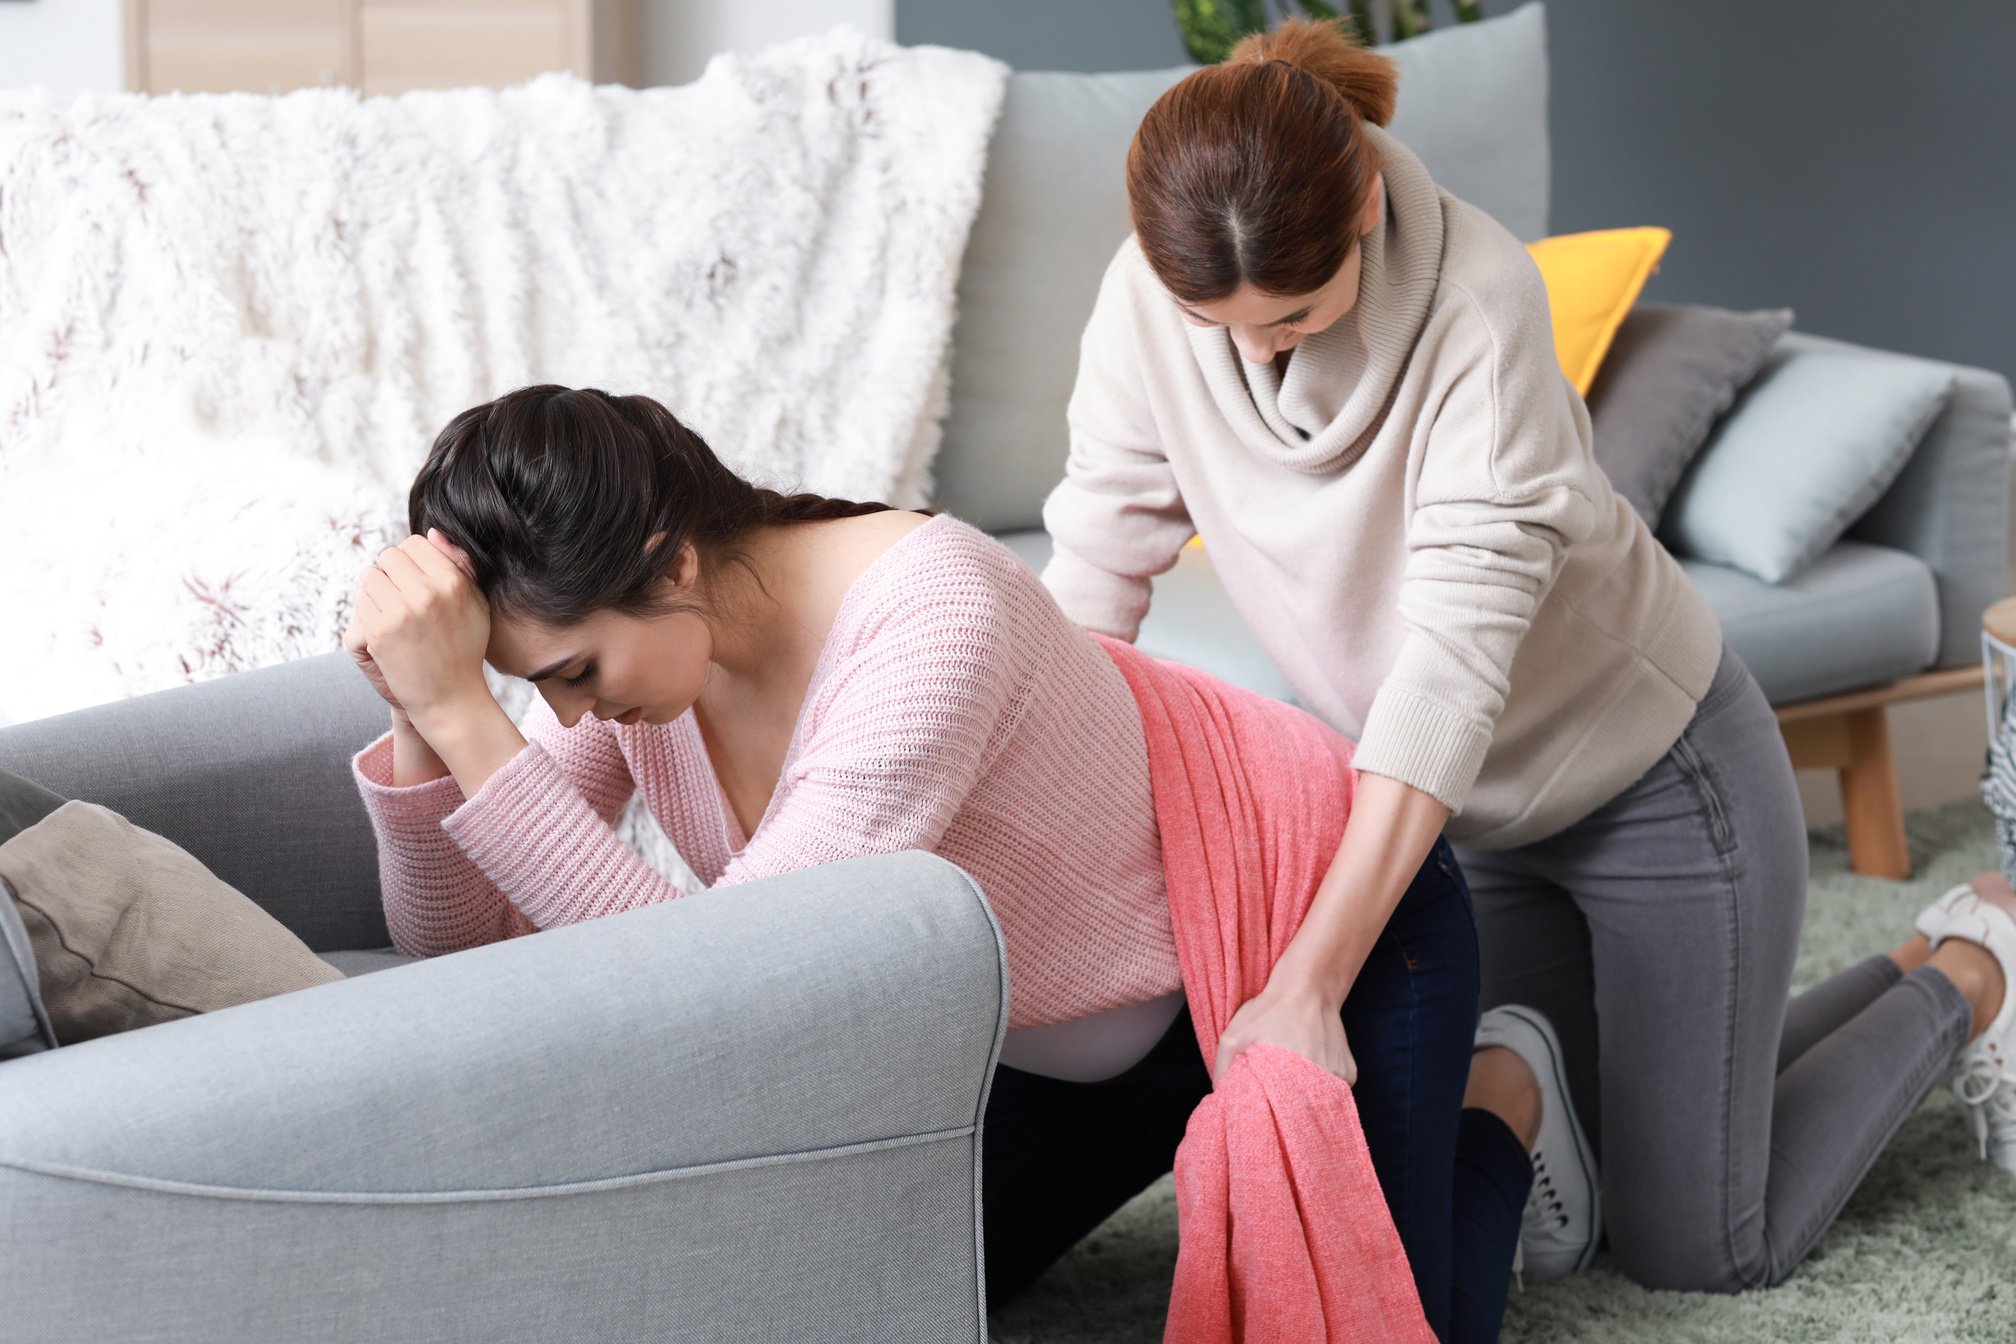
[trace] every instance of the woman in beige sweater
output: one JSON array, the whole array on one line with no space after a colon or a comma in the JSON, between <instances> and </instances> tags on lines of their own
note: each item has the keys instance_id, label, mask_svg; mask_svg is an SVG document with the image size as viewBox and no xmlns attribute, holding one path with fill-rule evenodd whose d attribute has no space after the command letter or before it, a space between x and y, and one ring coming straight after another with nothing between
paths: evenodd
<instances>
[{"instance_id":1,"label":"woman in beige sweater","mask_svg":"<svg viewBox=\"0 0 2016 1344\"><path fill-rule=\"evenodd\" d=\"M2016 1169L2016 1108L2006 1066L2005 970L2016 963L2016 898L1990 874L1957 888L1919 918L1920 935L1786 1004L1807 881L1805 836L1791 769L1768 704L1691 584L1593 462L1588 411L1557 365L1544 285L1523 246L1487 214L1437 188L1413 153L1386 132L1396 96L1394 66L1324 25L1291 23L1174 86L1145 117L1127 160L1134 231L1107 270L1081 349L1068 472L1044 510L1057 549L1043 576L1069 615L1098 631L1134 639L1156 575L1198 534L1241 614L1306 706L1358 741L1359 801L1310 917L1321 936L1300 939L1232 1029L1316 1054L1370 940L1440 832L1458 843L1479 922L1486 1008L1466 1103L1531 1116L1536 1170L1523 1247L1528 1272L1562 1273L1588 1264L1604 1221L1619 1267L1646 1285L1728 1291L1778 1282L1810 1251L1890 1134L1959 1056L2003 1164Z\"/></svg>"}]
</instances>

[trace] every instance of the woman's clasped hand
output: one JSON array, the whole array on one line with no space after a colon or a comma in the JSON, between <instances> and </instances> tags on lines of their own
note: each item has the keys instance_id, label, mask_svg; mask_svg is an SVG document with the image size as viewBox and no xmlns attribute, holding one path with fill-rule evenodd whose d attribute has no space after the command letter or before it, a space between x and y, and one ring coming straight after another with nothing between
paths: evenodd
<instances>
[{"instance_id":1,"label":"woman's clasped hand","mask_svg":"<svg viewBox=\"0 0 2016 1344\"><path fill-rule=\"evenodd\" d=\"M472 579L466 556L437 529L430 528L424 537L415 535L384 551L360 579L353 617L343 635L344 646L376 691L410 721L423 720L457 704L492 700L482 671L490 635L490 607Z\"/></svg>"}]
</instances>

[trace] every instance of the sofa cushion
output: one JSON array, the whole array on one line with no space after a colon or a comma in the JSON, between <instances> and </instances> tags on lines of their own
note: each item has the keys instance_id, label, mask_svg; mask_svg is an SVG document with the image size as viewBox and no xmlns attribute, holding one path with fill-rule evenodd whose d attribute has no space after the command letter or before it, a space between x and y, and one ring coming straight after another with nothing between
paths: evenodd
<instances>
[{"instance_id":1,"label":"sofa cushion","mask_svg":"<svg viewBox=\"0 0 2016 1344\"><path fill-rule=\"evenodd\" d=\"M1545 6L1534 1L1500 17L1442 28L1418 38L1379 48L1400 64L1398 108L1389 130L1420 157L1434 181L1455 196L1486 210L1522 241L1532 241L1547 236L1551 165L1547 121L1548 66Z\"/></svg>"},{"instance_id":2,"label":"sofa cushion","mask_svg":"<svg viewBox=\"0 0 2016 1344\"><path fill-rule=\"evenodd\" d=\"M323 961L343 972L347 979L420 961L424 959L406 955L388 947L380 949L336 950L318 954Z\"/></svg>"},{"instance_id":3,"label":"sofa cushion","mask_svg":"<svg viewBox=\"0 0 2016 1344\"><path fill-rule=\"evenodd\" d=\"M1892 486L1846 534L1850 540L1905 550L1929 564L1939 587L1941 649L1938 667L1978 665L1981 613L2012 589L2007 574L2013 411L2010 382L2003 373L1863 347L1794 330L1781 343L1790 348L1854 351L1945 368L1956 378L1952 395Z\"/></svg>"},{"instance_id":4,"label":"sofa cushion","mask_svg":"<svg viewBox=\"0 0 2016 1344\"><path fill-rule=\"evenodd\" d=\"M1616 488L1655 529L1673 489L1708 437L1716 419L1724 414L1795 320L1792 309L1739 312L1693 305L1640 304L1626 317L1588 397L1596 459Z\"/></svg>"},{"instance_id":5,"label":"sofa cushion","mask_svg":"<svg viewBox=\"0 0 2016 1344\"><path fill-rule=\"evenodd\" d=\"M1717 612L1727 642L1747 664L1773 704L1781 704L1876 684L1925 670L1935 662L1939 640L1938 608L1932 571L1916 556L1887 547L1842 541L1788 583L1773 586L1735 569L1687 558L1681 564Z\"/></svg>"},{"instance_id":6,"label":"sofa cushion","mask_svg":"<svg viewBox=\"0 0 2016 1344\"><path fill-rule=\"evenodd\" d=\"M1192 67L1116 74L1018 73L1012 76L989 150L982 204L972 228L960 275L948 420L935 465L935 503L988 530L1038 527L1043 500L1062 474L1067 452L1065 409L1075 376L1078 345L1106 266L1130 230L1123 176L1125 154L1139 121L1157 97ZM1391 131L1419 156L1440 186L1492 213L1522 240L1545 235L1549 167L1546 125L1546 45L1543 7L1529 4L1504 17L1449 28L1385 49L1400 65L1398 110Z\"/></svg>"},{"instance_id":7,"label":"sofa cushion","mask_svg":"<svg viewBox=\"0 0 2016 1344\"><path fill-rule=\"evenodd\" d=\"M1136 645L1152 655L1195 666L1228 683L1291 703L1297 703L1288 682L1265 654L1226 593L1205 550L1192 547L1184 548L1175 567L1153 580L1153 598ZM1039 573L1050 557L1053 544L1045 531L1038 529L1001 533L998 538Z\"/></svg>"},{"instance_id":8,"label":"sofa cushion","mask_svg":"<svg viewBox=\"0 0 2016 1344\"><path fill-rule=\"evenodd\" d=\"M1955 375L1949 368L1890 359L1878 354L1778 347L1717 427L1669 500L1661 531L1676 553L1740 569L1768 583L1782 583L1801 573L1867 511L1897 477L1951 393Z\"/></svg>"}]
</instances>

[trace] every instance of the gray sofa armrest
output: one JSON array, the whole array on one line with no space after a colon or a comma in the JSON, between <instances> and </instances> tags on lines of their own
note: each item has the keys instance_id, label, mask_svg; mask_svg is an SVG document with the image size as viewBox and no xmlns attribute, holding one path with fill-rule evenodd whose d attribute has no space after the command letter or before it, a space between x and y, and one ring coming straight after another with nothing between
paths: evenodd
<instances>
[{"instance_id":1,"label":"gray sofa armrest","mask_svg":"<svg viewBox=\"0 0 2016 1344\"><path fill-rule=\"evenodd\" d=\"M63 1341L711 1339L716 1341L985 1339L979 1183L980 1124L1007 1017L1007 969L998 924L971 879L945 860L917 852L852 860L682 899L0 1063L0 1317L10 1338Z\"/></svg>"},{"instance_id":2,"label":"gray sofa armrest","mask_svg":"<svg viewBox=\"0 0 2016 1344\"><path fill-rule=\"evenodd\" d=\"M0 729L0 766L64 796L101 804L172 840L279 919L316 951L386 946L389 942L378 887L374 835L349 771L348 758L387 729L388 711L345 653L337 652Z\"/></svg>"},{"instance_id":3,"label":"gray sofa armrest","mask_svg":"<svg viewBox=\"0 0 2016 1344\"><path fill-rule=\"evenodd\" d=\"M1904 550L1921 558L1932 570L1938 590L1940 636L1936 667L1978 663L1980 620L1984 608L2005 594L2008 547L2008 500L2012 402L2009 381L1992 371L1890 352L1876 352L1840 341L1794 332L1783 338L1788 345L1816 348L1854 349L1948 369L1956 378L1953 395L1894 484L1847 534L1850 539Z\"/></svg>"}]
</instances>

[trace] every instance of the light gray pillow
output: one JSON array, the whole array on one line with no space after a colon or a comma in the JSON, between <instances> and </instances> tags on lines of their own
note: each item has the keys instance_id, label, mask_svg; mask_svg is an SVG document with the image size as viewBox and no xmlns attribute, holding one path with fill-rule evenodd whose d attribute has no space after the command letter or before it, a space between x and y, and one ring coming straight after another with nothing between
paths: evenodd
<instances>
[{"instance_id":1,"label":"light gray pillow","mask_svg":"<svg viewBox=\"0 0 2016 1344\"><path fill-rule=\"evenodd\" d=\"M1588 397L1596 459L1615 487L1654 529L1675 487L1706 441L1717 418L1727 411L1794 320L1790 308L1744 312L1691 305L1640 304L1631 311L1617 333Z\"/></svg>"},{"instance_id":2,"label":"light gray pillow","mask_svg":"<svg viewBox=\"0 0 2016 1344\"><path fill-rule=\"evenodd\" d=\"M1788 351L1781 345L1716 429L1668 503L1661 537L1678 553L1740 569L1770 583L1782 583L1801 572L1835 543L1893 482L1953 390L1952 372L1871 352L1812 349Z\"/></svg>"}]
</instances>

